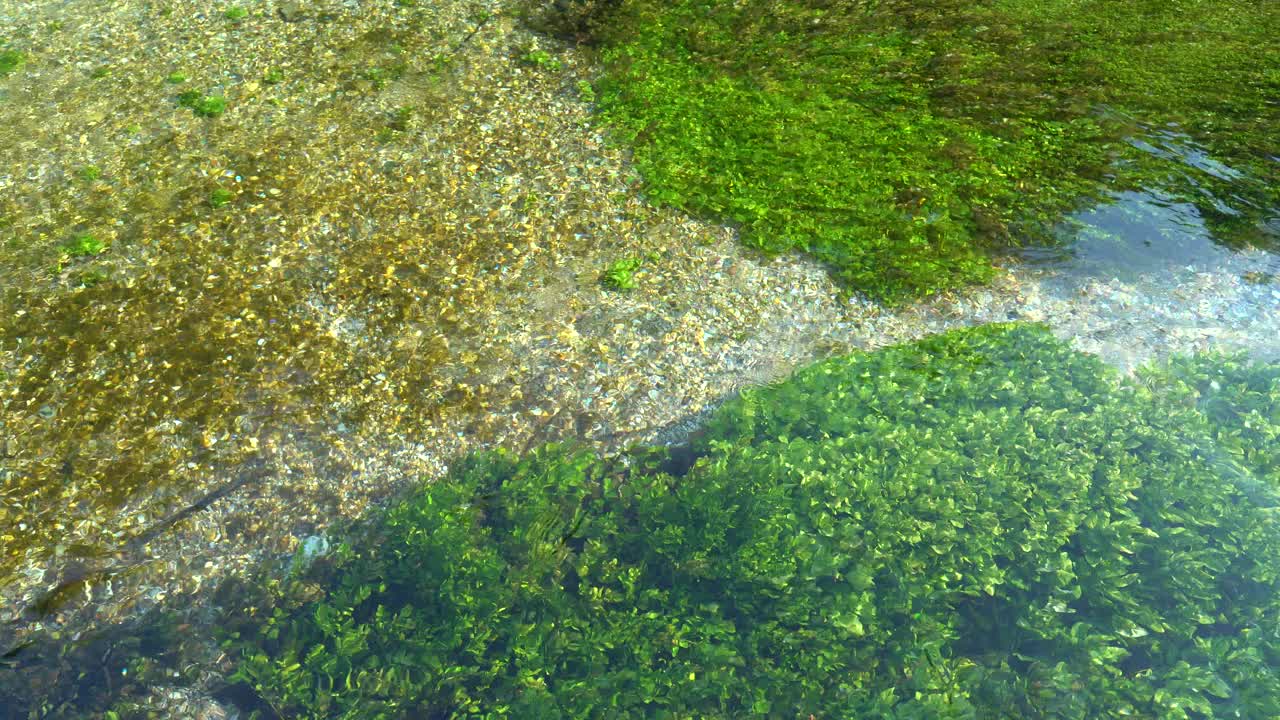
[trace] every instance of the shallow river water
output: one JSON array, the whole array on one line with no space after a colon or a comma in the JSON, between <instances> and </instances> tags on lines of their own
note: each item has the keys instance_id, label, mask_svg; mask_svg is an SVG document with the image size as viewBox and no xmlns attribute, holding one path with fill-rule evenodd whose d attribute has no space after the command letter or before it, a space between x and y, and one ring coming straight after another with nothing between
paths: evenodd
<instances>
[{"instance_id":1,"label":"shallow river water","mask_svg":"<svg viewBox=\"0 0 1280 720\"><path fill-rule=\"evenodd\" d=\"M610 452L634 442L680 443L711 410L746 387L775 382L817 358L899 343L960 326L1027 319L1127 373L1151 360L1202 350L1242 351L1259 360L1280 360L1280 210L1252 207L1257 243L1227 248L1216 229L1277 178L1238 173L1171 127L1131 141L1188 183L1203 178L1216 218L1160 187L1118 190L1053 227L1060 245L1021 248L1000 259L994 282L894 307L843 294L819 264L798 254L766 258L737 244L734 227L648 203L626 150L607 136L582 85L600 74L591 52L529 30L507 4L490 0L189 3L178 0L0 0L0 48L22 52L0 75L0 683L1 717L72 717L130 678L108 658L76 679L99 638L157 608L186 608L193 638L215 617L211 590L225 578L286 571L292 558L337 543L330 530L363 517L418 481L438 478L464 453L497 446L519 451L565 438ZM218 652L198 672L134 694L163 717L223 717L233 702L206 697ZM603 287L600 271L622 257L644 257L633 291ZM126 652L163 654L143 638ZM530 61L542 50L556 63Z\"/></svg>"}]
</instances>

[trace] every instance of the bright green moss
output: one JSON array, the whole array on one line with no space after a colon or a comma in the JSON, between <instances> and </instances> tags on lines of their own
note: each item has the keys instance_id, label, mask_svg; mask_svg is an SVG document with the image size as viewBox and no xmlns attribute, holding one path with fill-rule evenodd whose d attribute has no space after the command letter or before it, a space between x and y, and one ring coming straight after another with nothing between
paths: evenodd
<instances>
[{"instance_id":1,"label":"bright green moss","mask_svg":"<svg viewBox=\"0 0 1280 720\"><path fill-rule=\"evenodd\" d=\"M166 82L172 84L181 84L187 81L188 78L186 74L179 71L176 71L169 74L166 78Z\"/></svg>"},{"instance_id":2,"label":"bright green moss","mask_svg":"<svg viewBox=\"0 0 1280 720\"><path fill-rule=\"evenodd\" d=\"M846 285L885 299L907 298L983 280L992 275L987 252L1043 235L1064 212L1114 189L1163 184L1197 206L1224 242L1243 244L1267 241L1259 223L1280 204L1280 189L1260 181L1224 184L1213 174L1128 145L1121 139L1175 127L1228 163L1264 178L1271 173L1280 108L1259 91L1280 69L1280 47L1280 14L1261 5L1212 0L1184 4L1062 0L1058 2L993 1L784 3L776 0L623 0L597 31L603 36L607 76L598 88L604 116L619 136L632 144L651 199L738 222L746 242L770 252L799 248L825 261ZM1219 201L1206 198L1200 186L1213 190Z\"/></svg>"},{"instance_id":3,"label":"bright green moss","mask_svg":"<svg viewBox=\"0 0 1280 720\"><path fill-rule=\"evenodd\" d=\"M279 714L302 718L488 717L971 718L1280 717L1280 482L1272 454L1241 451L1280 432L1280 367L1218 357L1179 361L1130 383L1035 326L990 326L819 363L774 387L748 391L717 413L690 457L641 449L615 461L553 445L520 459L501 452L473 456L446 479L420 489L316 575L330 581L320 600L285 602L262 624L236 623L238 671Z\"/></svg>"},{"instance_id":4,"label":"bright green moss","mask_svg":"<svg viewBox=\"0 0 1280 720\"><path fill-rule=\"evenodd\" d=\"M223 13L224 18L230 21L235 22L242 20L248 16L248 10L239 6L232 6L225 9Z\"/></svg>"}]
</instances>

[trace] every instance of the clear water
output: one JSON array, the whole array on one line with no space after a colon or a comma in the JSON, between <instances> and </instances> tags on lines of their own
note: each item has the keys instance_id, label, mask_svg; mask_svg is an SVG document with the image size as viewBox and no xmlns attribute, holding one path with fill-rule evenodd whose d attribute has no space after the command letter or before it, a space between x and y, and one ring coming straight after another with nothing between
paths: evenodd
<instances>
[{"instance_id":1,"label":"clear water","mask_svg":"<svg viewBox=\"0 0 1280 720\"><path fill-rule=\"evenodd\" d=\"M1130 146L1154 160L1177 185L1112 191L1106 200L1071 214L1053 230L1054 244L1023 249L1019 254L1025 261L1071 274L1128 277L1183 266L1216 267L1231 256L1240 236L1227 236L1207 223L1206 209L1220 217L1252 224L1251 242L1261 248L1280 249L1280 207L1260 207L1254 191L1266 182L1220 162L1185 134L1167 129L1127 139Z\"/></svg>"},{"instance_id":2,"label":"clear water","mask_svg":"<svg viewBox=\"0 0 1280 720\"><path fill-rule=\"evenodd\" d=\"M0 556L3 581L63 590L82 607L126 584L135 565L102 575L98 565L126 549L143 553L158 507L170 512L218 498L167 496L203 471L233 467L247 456L227 450L227 437L283 428L306 428L318 454L366 416L395 416L388 428L406 434L457 406L472 410L510 399L462 397L458 381L483 362L460 337L470 309L485 307L506 239L483 236L483 216L465 218L466 232L442 227L427 242L412 215L422 209L410 191L344 227L349 209L381 197L365 191L412 164L416 150L404 125L425 124L463 102L445 73L399 80L405 44L421 54L449 52L470 35L473 14L460 12L446 33L420 17L412 30L318 33L317 51L279 86L265 82L277 59L297 50L277 36L269 53L242 52L233 30L219 27L203 48L175 35L154 65L129 57L126 28L157 22L128 2L0 2L2 17L59 85L56 92L0 85L3 150L13 162L31 156L34 137L49 157L11 177L0 162L6 212L23 234L0 227L0 285L12 323L0 349L5 425L0 422ZM1106 200L1074 213L1054 229L1057 245L1023 250L1023 260L1071 276L1127 277L1183 266L1214 267L1232 258L1239 234L1224 234L1222 224L1243 220L1255 247L1280 248L1280 208L1258 206L1258 188L1275 181L1232 169L1174 127L1146 130L1129 141L1142 160L1164 167L1167 185L1114 190ZM71 647L78 666L58 665L62 638L40 637L43 645L0 642L0 674L0 687L99 689L128 685L138 657L170 657L173 639L88 633ZM186 67L202 88L244 91L242 131L199 124L175 134L122 98L146 96L157 118L174 114L169 92L154 92L171 68ZM49 272L66 230L83 225L101 227L119 243L112 252ZM313 175L299 158L322 157L338 146L358 147L350 163L362 171L337 186ZM74 7L85 44L64 60L55 41L41 39ZM64 543L62 526L106 518L97 544ZM211 187L242 182L241 201L218 216L207 206ZM172 403L125 376L149 363L160 386L186 388ZM463 163L453 172L429 167L415 182L436 189L473 176ZM370 367L390 374L398 389L360 390ZM396 333L356 352L344 340L366 331ZM50 565L16 567L28 545L48 554ZM323 229L314 245L292 242L303 220ZM154 491L154 507L126 517L122 504ZM290 196L296 216L273 217L279 185ZM101 163L105 177L76 184L75 168ZM85 8L110 17L109 33L90 29ZM1280 283L1280 255L1256 281ZM384 12L436 5L382 2ZM437 263L443 255L462 268L448 277ZM67 182L25 192L61 172ZM494 183L476 190L496 197L510 189ZM271 284L260 281L259 266L281 273ZM0 696L0 720L19 712ZM38 439L28 448L12 440L20 431ZM180 14L192 8L169 1L158 5ZM112 74L92 77L108 55ZM52 617L63 597L45 596ZM194 468L191 456L223 461ZM378 321L368 327L355 313L364 310ZM28 367L40 368L40 377L17 377ZM468 141L481 148L489 140L477 134ZM159 437L154 446L128 443ZM175 294L172 281L192 291ZM360 123L379 123L379 135ZM413 104L418 120L402 113Z\"/></svg>"}]
</instances>

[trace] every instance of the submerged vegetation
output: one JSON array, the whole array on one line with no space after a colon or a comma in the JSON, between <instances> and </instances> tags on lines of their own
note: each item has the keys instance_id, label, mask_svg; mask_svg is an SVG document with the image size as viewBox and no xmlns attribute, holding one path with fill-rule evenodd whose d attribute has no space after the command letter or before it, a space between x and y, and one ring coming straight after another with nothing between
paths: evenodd
<instances>
[{"instance_id":1,"label":"submerged vegetation","mask_svg":"<svg viewBox=\"0 0 1280 720\"><path fill-rule=\"evenodd\" d=\"M652 199L740 223L745 242L770 252L799 248L826 262L845 285L881 298L897 300L983 280L991 275L988 253L1030 239L1044 239L1063 213L1114 191L1156 185L1195 205L1222 242L1244 244L1276 241L1263 222L1280 204L1273 178L1280 108L1274 100L1280 69L1280 15L1266 5L1207 0L1184 3L1128 3L1105 0L1034 3L1011 0L919 2L803 2L695 0L624 0L580 5L612 8L590 28L604 43L605 78L598 88L602 111L619 136L632 143ZM1155 131L1184 138L1192 151L1179 158L1140 139Z\"/></svg>"},{"instance_id":2,"label":"submerged vegetation","mask_svg":"<svg viewBox=\"0 0 1280 720\"><path fill-rule=\"evenodd\" d=\"M90 234L81 234L64 244L61 249L68 256L73 258L94 256L105 251L106 247L104 242Z\"/></svg>"},{"instance_id":3,"label":"submerged vegetation","mask_svg":"<svg viewBox=\"0 0 1280 720\"><path fill-rule=\"evenodd\" d=\"M630 290L637 287L636 273L643 264L643 259L638 257L629 257L612 262L601 275L600 281L604 287L615 290Z\"/></svg>"},{"instance_id":4,"label":"submerged vegetation","mask_svg":"<svg viewBox=\"0 0 1280 720\"><path fill-rule=\"evenodd\" d=\"M1280 564L1280 368L1217 355L1182 359L1128 381L1032 325L967 329L908 345L824 361L775 386L746 392L717 413L689 455L642 448L614 460L556 445L519 458L502 452L474 455L445 480L422 488L315 574L327 587L278 606L266 621L242 618L226 643L240 657L238 673L279 716L304 718L499 717L1167 718L1274 717L1280 714Z\"/></svg>"},{"instance_id":5,"label":"submerged vegetation","mask_svg":"<svg viewBox=\"0 0 1280 720\"><path fill-rule=\"evenodd\" d=\"M224 97L207 95L196 90L188 90L177 95L178 105L191 109L197 116L210 118L220 116L226 110L226 101Z\"/></svg>"},{"instance_id":6,"label":"submerged vegetation","mask_svg":"<svg viewBox=\"0 0 1280 720\"><path fill-rule=\"evenodd\" d=\"M210 192L209 199L210 205L214 208L219 208L228 204L234 199L235 195L231 190L224 188L215 188Z\"/></svg>"},{"instance_id":7,"label":"submerged vegetation","mask_svg":"<svg viewBox=\"0 0 1280 720\"><path fill-rule=\"evenodd\" d=\"M10 49L0 50L0 77L5 76L15 71L23 65L26 59L24 54L19 51Z\"/></svg>"}]
</instances>

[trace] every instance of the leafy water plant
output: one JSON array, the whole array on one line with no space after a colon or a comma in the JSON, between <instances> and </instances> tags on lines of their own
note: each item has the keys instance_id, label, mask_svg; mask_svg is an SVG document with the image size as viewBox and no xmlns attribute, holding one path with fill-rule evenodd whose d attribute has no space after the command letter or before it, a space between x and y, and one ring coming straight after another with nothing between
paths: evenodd
<instances>
[{"instance_id":1,"label":"leafy water plant","mask_svg":"<svg viewBox=\"0 0 1280 720\"><path fill-rule=\"evenodd\" d=\"M990 278L989 254L1019 242L1044 238L1062 214L1120 189L1166 184L1227 234L1258 240L1260 224L1280 203L1275 184L1253 182L1239 203L1216 187L1212 195L1234 203L1225 211L1196 184L1218 182L1210 171L1189 180L1185 166L1125 142L1171 123L1235 166L1268 178L1280 105L1265 102L1267 79L1280 71L1280 53L1257 53L1280 36L1280 15L1261 6L1209 0L1187 7L1111 0L1046 2L1001 1L782 2L778 0L624 0L595 4L608 19L590 22L603 46L606 76L597 87L603 118L633 150L651 199L739 223L744 241L769 253L800 249L826 262L845 285L888 300L908 298Z\"/></svg>"},{"instance_id":2,"label":"leafy water plant","mask_svg":"<svg viewBox=\"0 0 1280 720\"><path fill-rule=\"evenodd\" d=\"M214 208L219 208L225 206L234 199L235 195L231 190L219 187L212 190L209 196L209 204Z\"/></svg>"},{"instance_id":3,"label":"leafy water plant","mask_svg":"<svg viewBox=\"0 0 1280 720\"><path fill-rule=\"evenodd\" d=\"M554 71L561 69L562 63L559 59L554 57L546 50L536 49L525 53L521 58L522 63L544 70Z\"/></svg>"},{"instance_id":4,"label":"leafy water plant","mask_svg":"<svg viewBox=\"0 0 1280 720\"><path fill-rule=\"evenodd\" d=\"M181 84L187 81L188 77L185 73L179 71L175 71L166 76L166 82L170 84Z\"/></svg>"},{"instance_id":5,"label":"leafy water plant","mask_svg":"<svg viewBox=\"0 0 1280 720\"><path fill-rule=\"evenodd\" d=\"M225 111L226 105L225 97L217 96L206 96L199 99L192 108L193 112L198 115L204 117L215 117L220 115Z\"/></svg>"},{"instance_id":6,"label":"leafy water plant","mask_svg":"<svg viewBox=\"0 0 1280 720\"><path fill-rule=\"evenodd\" d=\"M100 254L106 250L106 244L91 234L86 233L78 235L62 245L60 249L65 256L72 258L88 257Z\"/></svg>"},{"instance_id":7,"label":"leafy water plant","mask_svg":"<svg viewBox=\"0 0 1280 720\"><path fill-rule=\"evenodd\" d=\"M261 622L246 617L230 625L227 645L239 658L236 674L283 718L511 717L892 718L1188 718L1280 716L1280 457L1280 367L1221 356L1185 359L1125 381L1093 357L1073 352L1041 327L1000 325L959 331L913 344L823 361L774 386L745 392L720 410L687 454L640 448L612 460L563 446L548 446L521 458L497 451L469 457L444 480L423 487L326 560L320 597L286 599Z\"/></svg>"},{"instance_id":8,"label":"leafy water plant","mask_svg":"<svg viewBox=\"0 0 1280 720\"><path fill-rule=\"evenodd\" d=\"M0 51L0 77L8 75L12 73L22 66L25 62L26 58L25 54L17 50L11 49Z\"/></svg>"},{"instance_id":9,"label":"leafy water plant","mask_svg":"<svg viewBox=\"0 0 1280 720\"><path fill-rule=\"evenodd\" d=\"M634 275L643 263L643 259L638 257L629 257L612 262L601 275L600 280L605 287L616 290L630 290L638 286Z\"/></svg>"},{"instance_id":10,"label":"leafy water plant","mask_svg":"<svg viewBox=\"0 0 1280 720\"><path fill-rule=\"evenodd\" d=\"M190 108L197 116L212 118L220 115L226 110L226 101L224 97L207 95L196 90L189 90L178 94L178 102L181 106Z\"/></svg>"},{"instance_id":11,"label":"leafy water plant","mask_svg":"<svg viewBox=\"0 0 1280 720\"><path fill-rule=\"evenodd\" d=\"M222 16L229 21L236 22L242 20L248 16L248 10L240 6L232 6L225 9Z\"/></svg>"}]
</instances>

